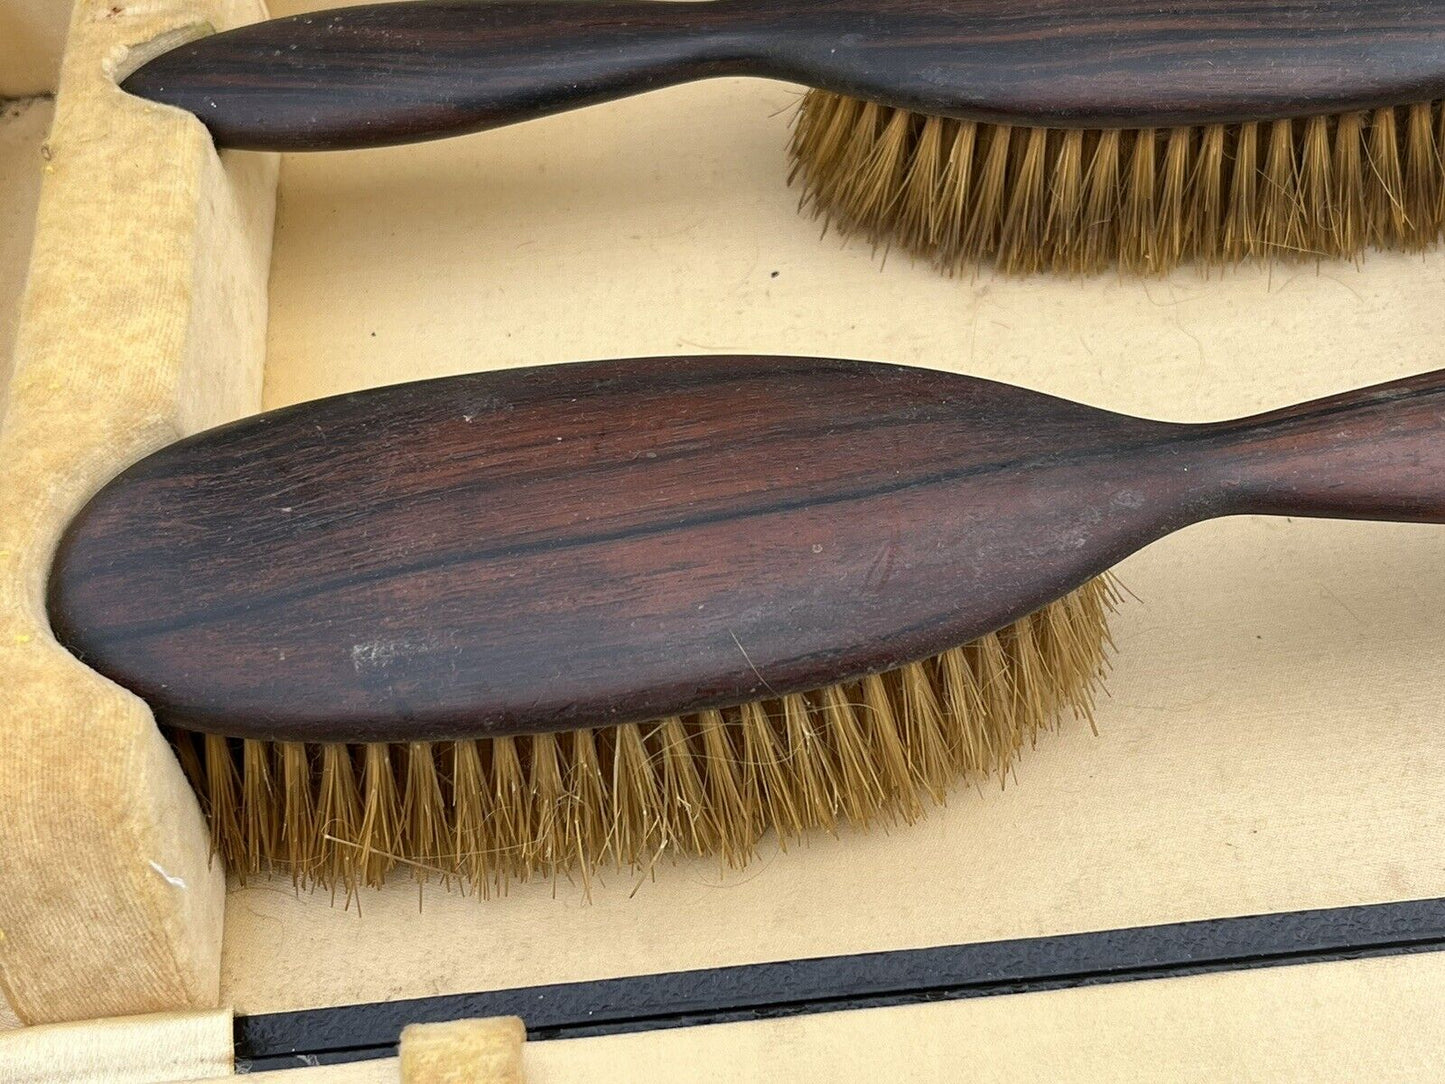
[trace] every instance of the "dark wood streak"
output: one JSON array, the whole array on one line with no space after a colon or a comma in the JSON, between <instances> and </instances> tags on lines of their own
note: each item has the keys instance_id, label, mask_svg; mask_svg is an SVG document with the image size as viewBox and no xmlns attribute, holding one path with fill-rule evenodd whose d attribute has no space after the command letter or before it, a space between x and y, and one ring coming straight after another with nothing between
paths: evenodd
<instances>
[{"instance_id":1,"label":"dark wood streak","mask_svg":"<svg viewBox=\"0 0 1445 1084\"><path fill-rule=\"evenodd\" d=\"M1445 372L1237 422L1190 426L1142 420L995 383L921 369L832 360L714 357L635 360L523 369L399 385L290 407L189 438L134 465L93 498L61 540L48 597L56 635L90 665L147 698L163 720L238 736L314 740L411 740L543 731L661 716L825 684L932 654L997 628L1084 583L1139 547L1194 520L1242 512L1445 521Z\"/></svg>"},{"instance_id":2,"label":"dark wood streak","mask_svg":"<svg viewBox=\"0 0 1445 1084\"><path fill-rule=\"evenodd\" d=\"M1139 127L1252 120L1348 111L1445 97L1445 0L1190 0L1081 3L1075 0L726 0L682 4L663 0L425 0L295 16L240 28L179 47L143 66L123 82L130 92L187 109L206 122L220 145L250 149L313 150L377 146L473 132L691 80L726 75L769 76L924 112L992 122L1061 126Z\"/></svg>"}]
</instances>

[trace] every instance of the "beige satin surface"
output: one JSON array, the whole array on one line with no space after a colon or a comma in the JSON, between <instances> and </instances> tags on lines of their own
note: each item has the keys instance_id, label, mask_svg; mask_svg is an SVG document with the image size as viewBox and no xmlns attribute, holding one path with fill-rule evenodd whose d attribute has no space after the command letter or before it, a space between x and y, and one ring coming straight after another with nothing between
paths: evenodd
<instances>
[{"instance_id":1,"label":"beige satin surface","mask_svg":"<svg viewBox=\"0 0 1445 1084\"><path fill-rule=\"evenodd\" d=\"M662 1084L683 1079L700 1084L785 1081L797 1084L850 1084L893 1079L925 1084L1035 1081L1212 1084L1217 1081L1310 1084L1347 1081L1420 1082L1436 1079L1443 1047L1440 1027L1445 957L1438 954L1090 987L1080 989L528 1045L523 1056L528 1084Z\"/></svg>"}]
</instances>

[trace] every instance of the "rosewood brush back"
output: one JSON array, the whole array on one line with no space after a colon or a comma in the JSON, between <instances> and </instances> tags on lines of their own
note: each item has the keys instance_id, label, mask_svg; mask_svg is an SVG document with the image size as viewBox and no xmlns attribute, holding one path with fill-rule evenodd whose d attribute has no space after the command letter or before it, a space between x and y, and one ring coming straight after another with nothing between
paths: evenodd
<instances>
[{"instance_id":1,"label":"rosewood brush back","mask_svg":"<svg viewBox=\"0 0 1445 1084\"><path fill-rule=\"evenodd\" d=\"M176 48L142 67L123 83L128 91L194 112L226 147L291 150L376 146L476 131L717 74L771 76L917 111L984 121L1058 127L1146 127L1306 116L1445 98L1445 3L1440 0L1101 0L865 0L713 0L701 4L657 0L421 0L300 15L240 28Z\"/></svg>"},{"instance_id":2,"label":"rosewood brush back","mask_svg":"<svg viewBox=\"0 0 1445 1084\"><path fill-rule=\"evenodd\" d=\"M276 739L401 740L533 732L662 716L818 686L924 657L998 628L1073 589L1163 533L1200 518L1246 512L1445 522L1445 370L1233 422L1183 426L1135 419L1000 384L934 371L821 359L715 357L619 361L516 370L408 384L299 405L189 438L134 465L93 498L64 535L51 577L50 610L57 635L90 665L148 698L163 718L195 728Z\"/></svg>"},{"instance_id":3,"label":"rosewood brush back","mask_svg":"<svg viewBox=\"0 0 1445 1084\"><path fill-rule=\"evenodd\" d=\"M400 740L548 730L650 717L816 686L919 658L995 629L1081 584L1164 531L1211 510L1208 471L1188 472L1187 428L1128 418L1007 386L928 370L829 360L717 357L596 363L524 369L403 385L299 405L196 436L140 461L94 498L65 535L53 570L50 601L55 631L85 662L149 699L162 718L201 729L278 739Z\"/></svg>"}]
</instances>

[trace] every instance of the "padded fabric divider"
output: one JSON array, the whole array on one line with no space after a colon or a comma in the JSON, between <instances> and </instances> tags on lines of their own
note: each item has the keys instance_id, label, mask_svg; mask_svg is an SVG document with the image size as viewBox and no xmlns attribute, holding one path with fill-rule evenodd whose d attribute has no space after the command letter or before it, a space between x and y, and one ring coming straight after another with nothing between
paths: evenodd
<instances>
[{"instance_id":1,"label":"padded fabric divider","mask_svg":"<svg viewBox=\"0 0 1445 1084\"><path fill-rule=\"evenodd\" d=\"M7 1084L164 1084L177 1081L209 1080L232 1076L232 1016L227 1010L209 1010L201 1012L160 1014L33 1027L0 1038L0 1066Z\"/></svg>"},{"instance_id":2,"label":"padded fabric divider","mask_svg":"<svg viewBox=\"0 0 1445 1084\"><path fill-rule=\"evenodd\" d=\"M27 284L20 304L10 398L0 429L0 662L6 684L0 714L7 745L0 776L0 985L20 1021L37 1023L213 1006L217 1000L223 885L196 802L144 703L85 668L51 639L44 610L44 588L53 548L65 524L88 496L126 464L183 434L255 410L260 398L276 168L273 156L219 156L195 118L125 96L113 80L149 44L262 17L257 0L152 0L130 7L122 0L83 0L74 12L50 136Z\"/></svg>"},{"instance_id":3,"label":"padded fabric divider","mask_svg":"<svg viewBox=\"0 0 1445 1084\"><path fill-rule=\"evenodd\" d=\"M25 280L31 246L36 208L44 164L42 154L53 113L53 102L46 97L0 101L0 417L8 396L13 344L18 326L18 307Z\"/></svg>"}]
</instances>

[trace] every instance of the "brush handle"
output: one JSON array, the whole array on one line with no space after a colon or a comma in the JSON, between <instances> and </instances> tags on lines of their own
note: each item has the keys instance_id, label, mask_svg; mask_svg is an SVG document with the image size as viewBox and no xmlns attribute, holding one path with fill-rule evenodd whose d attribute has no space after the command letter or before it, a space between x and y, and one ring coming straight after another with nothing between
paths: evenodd
<instances>
[{"instance_id":1,"label":"brush handle","mask_svg":"<svg viewBox=\"0 0 1445 1084\"><path fill-rule=\"evenodd\" d=\"M1289 516L1433 523L1445 522L1445 370L1336 396L1239 421L1199 427L1221 472L1219 499L1230 512Z\"/></svg>"},{"instance_id":2,"label":"brush handle","mask_svg":"<svg viewBox=\"0 0 1445 1084\"><path fill-rule=\"evenodd\" d=\"M52 571L48 605L56 635L89 665L147 698L162 719L190 728L276 740L404 741L536 732L660 717L813 688L920 659L999 628L1076 588L1169 531L1206 518L1252 511L1445 521L1445 372L1235 423L1180 426L1119 415L1010 386L929 370L821 359L711 357L634 360L522 369L394 386L290 407L191 437L138 462L102 490L67 529Z\"/></svg>"},{"instance_id":3,"label":"brush handle","mask_svg":"<svg viewBox=\"0 0 1445 1084\"><path fill-rule=\"evenodd\" d=\"M1058 127L1141 127L1267 119L1362 109L1445 98L1445 4L1437 0L1119 0L1085 4L1072 0L712 0L695 4L654 0L424 0L294 16L236 29L176 48L142 67L123 83L130 92L189 110L209 125L219 145L252 149L309 150L379 146L477 131L686 81L729 74L774 77L921 112L990 122Z\"/></svg>"}]
</instances>

